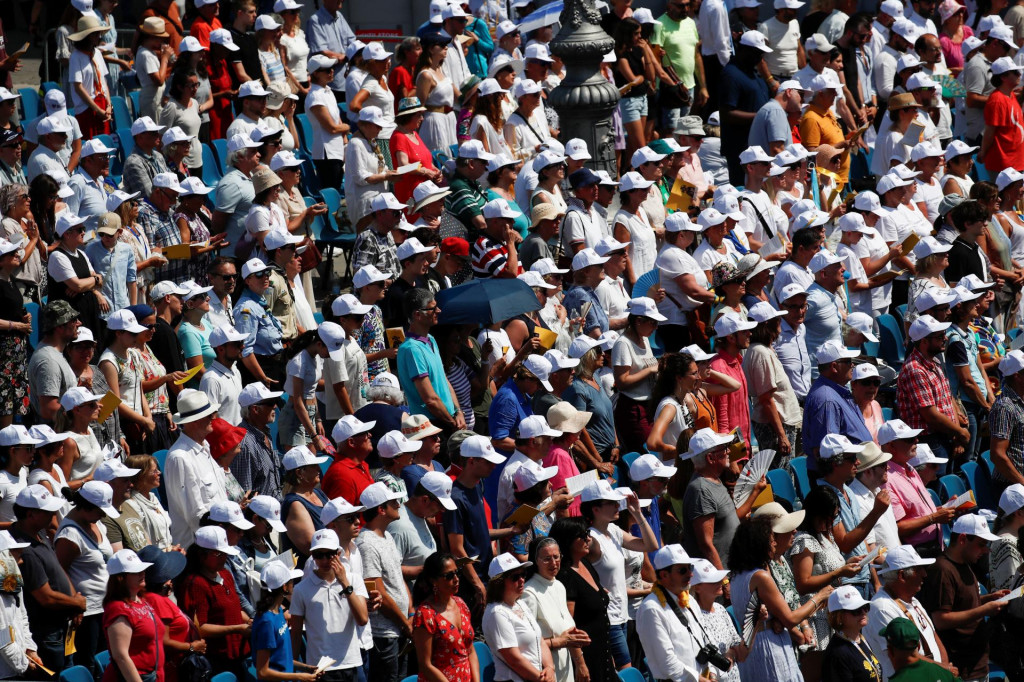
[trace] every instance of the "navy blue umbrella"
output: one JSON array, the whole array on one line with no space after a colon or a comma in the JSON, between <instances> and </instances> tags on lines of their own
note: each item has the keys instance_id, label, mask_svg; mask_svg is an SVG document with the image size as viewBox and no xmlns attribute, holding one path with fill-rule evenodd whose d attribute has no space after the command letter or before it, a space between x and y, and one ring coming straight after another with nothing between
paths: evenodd
<instances>
[{"instance_id":1,"label":"navy blue umbrella","mask_svg":"<svg viewBox=\"0 0 1024 682\"><path fill-rule=\"evenodd\" d=\"M524 313L539 310L541 306L533 289L524 282L517 279L476 279L467 283L438 292L436 301L441 310L439 322L443 324L490 324L509 319Z\"/></svg>"}]
</instances>

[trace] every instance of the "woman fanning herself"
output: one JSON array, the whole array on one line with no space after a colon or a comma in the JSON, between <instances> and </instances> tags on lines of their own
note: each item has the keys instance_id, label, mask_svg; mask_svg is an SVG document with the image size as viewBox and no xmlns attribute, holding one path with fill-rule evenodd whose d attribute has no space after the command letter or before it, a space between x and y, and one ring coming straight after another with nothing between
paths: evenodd
<instances>
[{"instance_id":1,"label":"woman fanning herself","mask_svg":"<svg viewBox=\"0 0 1024 682\"><path fill-rule=\"evenodd\" d=\"M448 554L437 552L427 557L416 583L415 595L417 606L412 624L412 636L418 663L418 682L480 682L479 664L473 644L474 634L470 612L464 601L456 595L459 588L459 576L454 559Z\"/></svg>"},{"instance_id":2,"label":"woman fanning herself","mask_svg":"<svg viewBox=\"0 0 1024 682\"><path fill-rule=\"evenodd\" d=\"M740 666L741 677L746 682L775 682L779 680L800 681L804 679L797 662L796 653L790 631L821 608L833 591L833 586L826 585L810 596L800 608L792 610L768 568L776 550L776 536L773 532L774 518L749 518L741 522L733 538L729 556L729 567L733 576L730 584L732 601L736 612L744 614L754 600L767 610L768 622L757 626L752 646L746 659Z\"/></svg>"}]
</instances>

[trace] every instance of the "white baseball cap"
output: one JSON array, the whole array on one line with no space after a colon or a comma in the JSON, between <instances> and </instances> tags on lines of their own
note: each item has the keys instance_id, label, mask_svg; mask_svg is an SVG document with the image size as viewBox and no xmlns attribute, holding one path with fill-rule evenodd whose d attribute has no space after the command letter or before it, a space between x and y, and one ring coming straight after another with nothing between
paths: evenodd
<instances>
[{"instance_id":1,"label":"white baseball cap","mask_svg":"<svg viewBox=\"0 0 1024 682\"><path fill-rule=\"evenodd\" d=\"M554 391L548 379L550 375L551 366L549 361L538 355L529 355L523 363L523 367L533 374L547 391Z\"/></svg>"},{"instance_id":2,"label":"white baseball cap","mask_svg":"<svg viewBox=\"0 0 1024 682\"><path fill-rule=\"evenodd\" d=\"M580 358L594 348L598 347L600 343L598 340L588 336L577 336L571 343L568 350L568 357L573 358Z\"/></svg>"},{"instance_id":3,"label":"white baseball cap","mask_svg":"<svg viewBox=\"0 0 1024 682\"><path fill-rule=\"evenodd\" d=\"M869 604L868 600L864 599L854 585L843 585L835 589L828 599L828 608L829 612L843 611L852 611L860 609Z\"/></svg>"},{"instance_id":4,"label":"white baseball cap","mask_svg":"<svg viewBox=\"0 0 1024 682\"><path fill-rule=\"evenodd\" d=\"M360 495L359 500L360 504L368 510L376 508L391 501L400 500L405 496L401 491L392 491L382 482L378 481L365 488Z\"/></svg>"},{"instance_id":5,"label":"white baseball cap","mask_svg":"<svg viewBox=\"0 0 1024 682\"><path fill-rule=\"evenodd\" d=\"M935 563L936 559L926 559L921 557L913 545L902 545L890 549L887 554L882 568L876 570L879 575L896 571L923 566L928 566Z\"/></svg>"},{"instance_id":6,"label":"white baseball cap","mask_svg":"<svg viewBox=\"0 0 1024 682\"><path fill-rule=\"evenodd\" d=\"M94 138L86 141L81 148L81 156L83 157L101 154L108 155L117 151L115 148L111 148L106 146L101 139Z\"/></svg>"},{"instance_id":7,"label":"white baseball cap","mask_svg":"<svg viewBox=\"0 0 1024 682\"><path fill-rule=\"evenodd\" d=\"M842 263L843 259L828 250L821 250L814 254L808 266L811 272L815 274L826 268L836 264Z\"/></svg>"},{"instance_id":8,"label":"white baseball cap","mask_svg":"<svg viewBox=\"0 0 1024 682\"><path fill-rule=\"evenodd\" d=\"M515 490L521 492L541 483L549 480L555 476L559 470L557 466L543 467L539 464L533 461L527 461L514 473L513 482Z\"/></svg>"},{"instance_id":9,"label":"white baseball cap","mask_svg":"<svg viewBox=\"0 0 1024 682\"><path fill-rule=\"evenodd\" d=\"M286 528L281 518L281 510L280 503L276 498L266 495L257 495L250 500L247 507L252 513L266 521L275 532L282 533L286 532Z\"/></svg>"},{"instance_id":10,"label":"white baseball cap","mask_svg":"<svg viewBox=\"0 0 1024 682\"><path fill-rule=\"evenodd\" d=\"M972 155L981 148L979 147L971 146L959 139L954 139L947 145L945 153L945 160L948 161L958 156L965 155Z\"/></svg>"},{"instance_id":11,"label":"white baseball cap","mask_svg":"<svg viewBox=\"0 0 1024 682\"><path fill-rule=\"evenodd\" d=\"M554 61L546 44L537 42L533 42L526 46L524 53L524 60L535 60L548 62L550 63Z\"/></svg>"},{"instance_id":12,"label":"white baseball cap","mask_svg":"<svg viewBox=\"0 0 1024 682\"><path fill-rule=\"evenodd\" d=\"M866 224L862 214L854 212L849 212L840 217L837 224L839 229L844 232L857 232L869 234L871 230Z\"/></svg>"},{"instance_id":13,"label":"white baseball cap","mask_svg":"<svg viewBox=\"0 0 1024 682\"><path fill-rule=\"evenodd\" d=\"M179 183L175 174L171 172L161 172L163 173L158 173L153 177L152 184L153 188L159 188L171 190L178 194L182 193L183 189Z\"/></svg>"},{"instance_id":14,"label":"white baseball cap","mask_svg":"<svg viewBox=\"0 0 1024 682\"><path fill-rule=\"evenodd\" d=\"M547 289L555 289L555 285L548 284L538 272L531 270L523 273L517 276L518 279L524 282L529 286Z\"/></svg>"},{"instance_id":15,"label":"white baseball cap","mask_svg":"<svg viewBox=\"0 0 1024 682\"><path fill-rule=\"evenodd\" d=\"M521 562L511 554L506 552L496 557L490 562L488 570L488 578L492 580L506 573L533 565L530 561Z\"/></svg>"},{"instance_id":16,"label":"white baseball cap","mask_svg":"<svg viewBox=\"0 0 1024 682\"><path fill-rule=\"evenodd\" d=\"M747 148L739 154L740 163L743 165L754 163L771 163L773 159L759 146L755 145Z\"/></svg>"},{"instance_id":17,"label":"white baseball cap","mask_svg":"<svg viewBox=\"0 0 1024 682\"><path fill-rule=\"evenodd\" d=\"M138 556L135 551L126 548L118 551L111 556L106 563L108 575L129 574L133 574L142 573L154 564L142 561Z\"/></svg>"},{"instance_id":18,"label":"white baseball cap","mask_svg":"<svg viewBox=\"0 0 1024 682\"><path fill-rule=\"evenodd\" d=\"M729 570L719 570L709 561L702 558L695 558L692 563L693 567L693 572L690 581L691 586L702 584L714 584L722 581L728 576Z\"/></svg>"},{"instance_id":19,"label":"white baseball cap","mask_svg":"<svg viewBox=\"0 0 1024 682\"><path fill-rule=\"evenodd\" d=\"M451 498L452 484L452 479L444 473L435 471L429 471L420 480L420 485L439 501L443 508L450 511L454 511L457 507Z\"/></svg>"},{"instance_id":20,"label":"white baseball cap","mask_svg":"<svg viewBox=\"0 0 1024 682\"><path fill-rule=\"evenodd\" d=\"M636 171L630 171L621 177L619 185L621 191L629 191L637 189L648 189L653 185L653 181L648 181Z\"/></svg>"},{"instance_id":21,"label":"white baseball cap","mask_svg":"<svg viewBox=\"0 0 1024 682\"><path fill-rule=\"evenodd\" d=\"M635 168L645 163L658 162L663 160L666 156L665 154L660 154L656 152L648 146L644 146L635 151L631 158L631 165Z\"/></svg>"},{"instance_id":22,"label":"white baseball cap","mask_svg":"<svg viewBox=\"0 0 1024 682\"><path fill-rule=\"evenodd\" d=\"M653 478L671 478L677 471L677 467L667 465L662 462L660 458L652 454L645 454L636 458L629 467L629 478L634 482L646 480Z\"/></svg>"},{"instance_id":23,"label":"white baseball cap","mask_svg":"<svg viewBox=\"0 0 1024 682\"><path fill-rule=\"evenodd\" d=\"M587 247L581 250L574 255L572 262L572 271L578 271L596 265L601 265L605 263L610 259L606 256L601 256L592 248Z\"/></svg>"},{"instance_id":24,"label":"white baseball cap","mask_svg":"<svg viewBox=\"0 0 1024 682\"><path fill-rule=\"evenodd\" d=\"M69 209L61 212L57 217L55 229L59 237L70 229L82 225L86 222L87 217L80 217L72 213Z\"/></svg>"},{"instance_id":25,"label":"white baseball cap","mask_svg":"<svg viewBox=\"0 0 1024 682\"><path fill-rule=\"evenodd\" d=\"M1017 483L1009 486L1004 490L999 499L998 506L1007 515L1012 513L1024 507L1024 485Z\"/></svg>"},{"instance_id":26,"label":"white baseball cap","mask_svg":"<svg viewBox=\"0 0 1024 682\"><path fill-rule=\"evenodd\" d=\"M158 132L164 129L166 127L157 124L150 116L142 116L133 122L131 126L131 135L134 136L144 133L151 132Z\"/></svg>"},{"instance_id":27,"label":"white baseball cap","mask_svg":"<svg viewBox=\"0 0 1024 682\"><path fill-rule=\"evenodd\" d=\"M89 480L78 491L83 499L101 509L108 517L116 519L121 515L116 508L112 505L113 497L113 490L109 484L105 482L96 480Z\"/></svg>"},{"instance_id":28,"label":"white baseball cap","mask_svg":"<svg viewBox=\"0 0 1024 682\"><path fill-rule=\"evenodd\" d=\"M804 46L806 51L816 51L829 53L835 48L822 33L815 33L806 39Z\"/></svg>"},{"instance_id":29,"label":"white baseball cap","mask_svg":"<svg viewBox=\"0 0 1024 682\"><path fill-rule=\"evenodd\" d=\"M851 359L859 356L861 351L848 349L838 341L832 339L824 342L819 348L817 352L817 365L825 365L843 359Z\"/></svg>"},{"instance_id":30,"label":"white baseball cap","mask_svg":"<svg viewBox=\"0 0 1024 682\"><path fill-rule=\"evenodd\" d=\"M568 357L562 351L553 349L546 352L544 356L551 364L552 368L552 372L573 368L579 365L580 360Z\"/></svg>"},{"instance_id":31,"label":"white baseball cap","mask_svg":"<svg viewBox=\"0 0 1024 682\"><path fill-rule=\"evenodd\" d=\"M601 500L605 500L618 502L626 498L623 494L613 489L607 480L603 479L589 484L581 491L581 502L588 502Z\"/></svg>"},{"instance_id":32,"label":"white baseball cap","mask_svg":"<svg viewBox=\"0 0 1024 682\"><path fill-rule=\"evenodd\" d=\"M248 530L254 527L253 523L245 519L241 509L238 503L229 500L216 502L210 507L209 514L210 520L219 523L229 523L239 530Z\"/></svg>"},{"instance_id":33,"label":"white baseball cap","mask_svg":"<svg viewBox=\"0 0 1024 682\"><path fill-rule=\"evenodd\" d=\"M1000 20L999 24L993 27L988 34L988 38L998 40L1006 44L1013 50L1017 50L1020 48L1013 42L1014 36L1014 32L1012 28L1004 23ZM984 32L979 24L979 33ZM995 73L995 62L992 66ZM1012 62L1008 57L999 59L1007 59Z\"/></svg>"},{"instance_id":34,"label":"white baseball cap","mask_svg":"<svg viewBox=\"0 0 1024 682\"><path fill-rule=\"evenodd\" d=\"M905 187L912 184L912 180L904 180L895 173L889 172L880 178L876 184L876 190L879 195L883 195L895 189Z\"/></svg>"},{"instance_id":35,"label":"white baseball cap","mask_svg":"<svg viewBox=\"0 0 1024 682\"><path fill-rule=\"evenodd\" d=\"M929 464L944 464L948 462L948 458L942 458L936 457L928 444L924 443L918 443L915 452L915 456L908 461L908 465L914 468Z\"/></svg>"},{"instance_id":36,"label":"white baseball cap","mask_svg":"<svg viewBox=\"0 0 1024 682\"><path fill-rule=\"evenodd\" d=\"M652 562L653 567L656 571L665 569L675 565L691 565L695 562L687 553L681 544L670 544L661 548L655 552Z\"/></svg>"},{"instance_id":37,"label":"white baseball cap","mask_svg":"<svg viewBox=\"0 0 1024 682\"><path fill-rule=\"evenodd\" d=\"M125 331L134 334L138 334L147 331L147 328L139 324L134 314L126 308L113 313L108 317L107 324L108 329L114 331Z\"/></svg>"},{"instance_id":38,"label":"white baseball cap","mask_svg":"<svg viewBox=\"0 0 1024 682\"><path fill-rule=\"evenodd\" d=\"M32 436L24 425L17 424L7 426L0 430L0 446L29 445L35 446L40 445L42 441Z\"/></svg>"},{"instance_id":39,"label":"white baseball cap","mask_svg":"<svg viewBox=\"0 0 1024 682\"><path fill-rule=\"evenodd\" d=\"M792 282L784 286L777 296L778 300L783 303L796 296L803 295L807 295L807 290L804 286L797 282Z\"/></svg>"},{"instance_id":40,"label":"white baseball cap","mask_svg":"<svg viewBox=\"0 0 1024 682\"><path fill-rule=\"evenodd\" d=\"M465 439L461 445L459 453L462 458L482 458L489 462L496 464L502 464L507 458L496 452L489 438L483 436L475 435Z\"/></svg>"},{"instance_id":41,"label":"white baseball cap","mask_svg":"<svg viewBox=\"0 0 1024 682\"><path fill-rule=\"evenodd\" d=\"M953 289L933 286L922 292L915 301L918 311L923 312L931 309L937 306L949 305L951 306L956 299L956 295Z\"/></svg>"},{"instance_id":42,"label":"white baseball cap","mask_svg":"<svg viewBox=\"0 0 1024 682\"><path fill-rule=\"evenodd\" d=\"M280 561L269 561L264 566L260 572L260 577L261 581L270 591L277 590L289 582L303 578L303 571L296 568L290 568Z\"/></svg>"},{"instance_id":43,"label":"white baseball cap","mask_svg":"<svg viewBox=\"0 0 1024 682\"><path fill-rule=\"evenodd\" d=\"M222 28L211 31L209 38L211 44L218 44L232 52L238 51L240 48L235 44L229 31Z\"/></svg>"},{"instance_id":44,"label":"white baseball cap","mask_svg":"<svg viewBox=\"0 0 1024 682\"><path fill-rule=\"evenodd\" d=\"M375 41L367 44L362 51L362 58L366 61L382 61L390 58L394 53L386 51L382 43Z\"/></svg>"},{"instance_id":45,"label":"white baseball cap","mask_svg":"<svg viewBox=\"0 0 1024 682\"><path fill-rule=\"evenodd\" d=\"M328 525L339 517L362 512L366 508L360 505L353 505L342 497L338 497L331 500L323 506L320 515L321 524Z\"/></svg>"},{"instance_id":46,"label":"white baseball cap","mask_svg":"<svg viewBox=\"0 0 1024 682\"><path fill-rule=\"evenodd\" d=\"M950 327L951 322L940 323L933 317L929 315L921 315L911 325L908 333L911 341L916 342L933 333L944 331Z\"/></svg>"},{"instance_id":47,"label":"white baseball cap","mask_svg":"<svg viewBox=\"0 0 1024 682\"><path fill-rule=\"evenodd\" d=\"M372 124L383 128L388 126L389 122L384 116L382 111L379 107L373 106L366 106L359 110L358 121Z\"/></svg>"},{"instance_id":48,"label":"white baseball cap","mask_svg":"<svg viewBox=\"0 0 1024 682\"><path fill-rule=\"evenodd\" d=\"M241 407L247 407L262 402L270 400L279 400L284 393L281 391L272 391L265 386L262 382L255 382L247 385L243 388L238 397L238 402Z\"/></svg>"},{"instance_id":49,"label":"white baseball cap","mask_svg":"<svg viewBox=\"0 0 1024 682\"><path fill-rule=\"evenodd\" d=\"M32 484L27 486L19 491L15 500L15 504L20 507L30 509L37 509L50 512L54 512L62 508L66 501L61 497L54 496L43 486L39 484Z\"/></svg>"},{"instance_id":50,"label":"white baseball cap","mask_svg":"<svg viewBox=\"0 0 1024 682\"><path fill-rule=\"evenodd\" d=\"M1000 192L1013 183L1024 180L1024 174L1012 168L1006 168L997 175L996 182L997 187Z\"/></svg>"},{"instance_id":51,"label":"white baseball cap","mask_svg":"<svg viewBox=\"0 0 1024 682\"><path fill-rule=\"evenodd\" d=\"M918 89L935 89L940 85L924 72L918 72L911 75L908 79L907 86L907 90L910 91ZM941 155L941 150L939 150L939 155Z\"/></svg>"},{"instance_id":52,"label":"white baseball cap","mask_svg":"<svg viewBox=\"0 0 1024 682\"><path fill-rule=\"evenodd\" d=\"M37 134L39 136L56 133L69 133L72 129L71 125L65 122L64 117L60 116L49 116L42 119L37 126Z\"/></svg>"},{"instance_id":53,"label":"white baseball cap","mask_svg":"<svg viewBox=\"0 0 1024 682\"><path fill-rule=\"evenodd\" d=\"M720 338L742 331L752 330L757 326L757 322L745 319L736 313L731 311L727 311L720 316L715 322L714 327L715 335Z\"/></svg>"},{"instance_id":54,"label":"white baseball cap","mask_svg":"<svg viewBox=\"0 0 1024 682\"><path fill-rule=\"evenodd\" d=\"M589 152L587 144L585 140L578 138L573 138L566 143L565 148L565 155L574 160L590 160L592 157Z\"/></svg>"},{"instance_id":55,"label":"white baseball cap","mask_svg":"<svg viewBox=\"0 0 1024 682\"><path fill-rule=\"evenodd\" d=\"M719 434L710 428L706 427L698 430L691 437L688 444L689 448L686 452L680 455L680 459L684 461L704 454L719 447L732 444L735 440L735 436L731 433L723 434Z\"/></svg>"},{"instance_id":56,"label":"white baseball cap","mask_svg":"<svg viewBox=\"0 0 1024 682\"><path fill-rule=\"evenodd\" d=\"M879 11L886 14L891 17L896 18L902 18L904 15L904 11L903 4L898 0L883 0L880 6Z\"/></svg>"},{"instance_id":57,"label":"white baseball cap","mask_svg":"<svg viewBox=\"0 0 1024 682\"><path fill-rule=\"evenodd\" d=\"M657 322L665 322L668 318L660 313L657 308L657 304L649 297L644 296L630 299L627 303L626 307L628 314L640 317L645 317L653 320Z\"/></svg>"},{"instance_id":58,"label":"white baseball cap","mask_svg":"<svg viewBox=\"0 0 1024 682\"><path fill-rule=\"evenodd\" d=\"M821 441L819 447L819 457L823 459L830 459L842 456L844 454L853 454L863 452L865 447L863 443L859 445L853 443L845 436L837 434L827 434Z\"/></svg>"},{"instance_id":59,"label":"white baseball cap","mask_svg":"<svg viewBox=\"0 0 1024 682\"><path fill-rule=\"evenodd\" d=\"M878 339L875 335L873 329L873 318L865 313L857 312L847 314L846 324L864 336L866 340L873 343L877 343ZM858 365L858 368L864 366L874 369L874 365L868 363L864 365ZM875 374L877 377L877 369Z\"/></svg>"},{"instance_id":60,"label":"white baseball cap","mask_svg":"<svg viewBox=\"0 0 1024 682\"><path fill-rule=\"evenodd\" d=\"M702 232L703 228L699 225L691 221L687 213L682 211L678 211L667 216L665 223L665 228L667 232L680 232L684 231L697 232Z\"/></svg>"},{"instance_id":61,"label":"white baseball cap","mask_svg":"<svg viewBox=\"0 0 1024 682\"><path fill-rule=\"evenodd\" d=\"M336 443L340 443L362 433L370 431L375 425L377 421L364 422L353 415L345 415L336 423L332 430L332 438Z\"/></svg>"},{"instance_id":62,"label":"white baseball cap","mask_svg":"<svg viewBox=\"0 0 1024 682\"><path fill-rule=\"evenodd\" d=\"M472 139L464 142L460 145L458 152L458 158L467 159L476 159L484 161L489 161L494 155L486 151L481 140Z\"/></svg>"},{"instance_id":63,"label":"white baseball cap","mask_svg":"<svg viewBox=\"0 0 1024 682\"><path fill-rule=\"evenodd\" d=\"M546 276L554 274L564 274L569 272L569 269L562 269L557 267L553 259L549 257L539 259L531 265L530 271L536 272L542 276Z\"/></svg>"},{"instance_id":64,"label":"white baseball cap","mask_svg":"<svg viewBox=\"0 0 1024 682\"><path fill-rule=\"evenodd\" d=\"M418 441L411 441L399 430L393 430L384 434L378 442L377 449L380 457L387 459L392 459L397 457L404 453L411 453L419 451L422 447L422 443Z\"/></svg>"},{"instance_id":65,"label":"white baseball cap","mask_svg":"<svg viewBox=\"0 0 1024 682\"><path fill-rule=\"evenodd\" d=\"M512 208L506 199L500 197L491 200L484 204L482 208L483 217L486 219L514 219L522 215L522 213Z\"/></svg>"},{"instance_id":66,"label":"white baseball cap","mask_svg":"<svg viewBox=\"0 0 1024 682\"><path fill-rule=\"evenodd\" d=\"M787 312L778 310L768 301L761 301L748 309L748 317L758 323L763 323L778 318L783 317Z\"/></svg>"},{"instance_id":67,"label":"white baseball cap","mask_svg":"<svg viewBox=\"0 0 1024 682\"><path fill-rule=\"evenodd\" d=\"M308 59L307 64L307 71L310 73L321 70L330 69L334 67L338 62L337 58L332 58L322 54L315 54Z\"/></svg>"},{"instance_id":68,"label":"white baseball cap","mask_svg":"<svg viewBox=\"0 0 1024 682\"><path fill-rule=\"evenodd\" d=\"M105 460L94 472L93 476L94 480L102 481L108 483L118 478L127 478L132 477L140 473L141 469L127 467L120 459L114 458Z\"/></svg>"},{"instance_id":69,"label":"white baseball cap","mask_svg":"<svg viewBox=\"0 0 1024 682\"><path fill-rule=\"evenodd\" d=\"M43 424L38 424L29 429L30 436L37 441L40 446L43 446L64 441L73 436L71 432L56 432L49 425ZM80 326L80 330L85 328Z\"/></svg>"},{"instance_id":70,"label":"white baseball cap","mask_svg":"<svg viewBox=\"0 0 1024 682\"><path fill-rule=\"evenodd\" d=\"M532 415L523 419L519 424L518 437L521 439L528 439L547 436L552 437L557 437L562 435L561 431L551 428L545 417L541 415Z\"/></svg>"},{"instance_id":71,"label":"white baseball cap","mask_svg":"<svg viewBox=\"0 0 1024 682\"><path fill-rule=\"evenodd\" d=\"M322 550L332 551L336 552L340 550L340 542L336 532L330 529L324 528L314 532L311 543L310 552Z\"/></svg>"},{"instance_id":72,"label":"white baseball cap","mask_svg":"<svg viewBox=\"0 0 1024 682\"><path fill-rule=\"evenodd\" d=\"M880 216L885 213L881 206L879 196L875 192L869 191L864 191L857 194L854 201L854 208L861 211L870 212Z\"/></svg>"},{"instance_id":73,"label":"white baseball cap","mask_svg":"<svg viewBox=\"0 0 1024 682\"><path fill-rule=\"evenodd\" d=\"M950 307L954 307L963 303L973 301L979 299L983 294L980 292L975 292L959 285L953 288L954 298Z\"/></svg>"},{"instance_id":74,"label":"white baseball cap","mask_svg":"<svg viewBox=\"0 0 1024 682\"><path fill-rule=\"evenodd\" d=\"M250 80L241 84L238 89L237 98L256 97L269 97L269 93L264 88L261 81L257 80Z\"/></svg>"},{"instance_id":75,"label":"white baseball cap","mask_svg":"<svg viewBox=\"0 0 1024 682\"><path fill-rule=\"evenodd\" d=\"M317 457L307 446L303 445L294 447L287 451L284 456L282 462L285 471L291 471L306 466L319 465L327 461L328 457Z\"/></svg>"},{"instance_id":76,"label":"white baseball cap","mask_svg":"<svg viewBox=\"0 0 1024 682\"><path fill-rule=\"evenodd\" d=\"M1024 369L1024 352L1018 349L1014 349L1009 351L999 363L998 367L999 371L1002 376L1009 376L1017 373Z\"/></svg>"},{"instance_id":77,"label":"white baseball cap","mask_svg":"<svg viewBox=\"0 0 1024 682\"><path fill-rule=\"evenodd\" d=\"M766 36L757 30L751 30L743 33L740 40L741 45L747 46L755 48L764 53L770 53L773 51L768 45Z\"/></svg>"},{"instance_id":78,"label":"white baseball cap","mask_svg":"<svg viewBox=\"0 0 1024 682\"><path fill-rule=\"evenodd\" d=\"M894 419L886 422L878 429L877 436L877 441L879 445L885 445L895 440L906 440L918 437L923 431L923 429L914 429L909 427L906 423L899 419Z\"/></svg>"},{"instance_id":79,"label":"white baseball cap","mask_svg":"<svg viewBox=\"0 0 1024 682\"><path fill-rule=\"evenodd\" d=\"M429 253L433 251L433 247L423 245L416 237L410 237L397 247L396 254L400 262L424 253Z\"/></svg>"},{"instance_id":80,"label":"white baseball cap","mask_svg":"<svg viewBox=\"0 0 1024 682\"><path fill-rule=\"evenodd\" d=\"M239 134L235 134L230 139L228 143L228 149L229 153L233 153L243 149L254 149L262 146L262 142L254 141L249 135Z\"/></svg>"},{"instance_id":81,"label":"white baseball cap","mask_svg":"<svg viewBox=\"0 0 1024 682\"><path fill-rule=\"evenodd\" d=\"M952 529L952 533L957 534L962 534L975 536L991 542L999 539L999 537L990 532L987 520L979 514L965 514L957 519L954 523Z\"/></svg>"}]
</instances>

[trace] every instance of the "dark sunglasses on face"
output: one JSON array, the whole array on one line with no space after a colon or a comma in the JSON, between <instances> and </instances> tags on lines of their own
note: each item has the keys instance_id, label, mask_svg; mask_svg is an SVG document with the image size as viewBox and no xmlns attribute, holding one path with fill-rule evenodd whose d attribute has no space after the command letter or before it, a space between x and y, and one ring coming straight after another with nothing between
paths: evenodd
<instances>
[{"instance_id":1,"label":"dark sunglasses on face","mask_svg":"<svg viewBox=\"0 0 1024 682\"><path fill-rule=\"evenodd\" d=\"M860 383L866 386L880 387L880 379L866 379L864 380L860 380L859 384Z\"/></svg>"},{"instance_id":2,"label":"dark sunglasses on face","mask_svg":"<svg viewBox=\"0 0 1024 682\"><path fill-rule=\"evenodd\" d=\"M458 574L458 570L453 570L440 575L440 578L444 580L449 581L453 580Z\"/></svg>"},{"instance_id":3,"label":"dark sunglasses on face","mask_svg":"<svg viewBox=\"0 0 1024 682\"><path fill-rule=\"evenodd\" d=\"M505 579L511 581L525 580L525 571L516 571L506 574Z\"/></svg>"},{"instance_id":4,"label":"dark sunglasses on face","mask_svg":"<svg viewBox=\"0 0 1024 682\"><path fill-rule=\"evenodd\" d=\"M316 560L329 560L337 556L338 552L322 551L312 552L312 557Z\"/></svg>"}]
</instances>

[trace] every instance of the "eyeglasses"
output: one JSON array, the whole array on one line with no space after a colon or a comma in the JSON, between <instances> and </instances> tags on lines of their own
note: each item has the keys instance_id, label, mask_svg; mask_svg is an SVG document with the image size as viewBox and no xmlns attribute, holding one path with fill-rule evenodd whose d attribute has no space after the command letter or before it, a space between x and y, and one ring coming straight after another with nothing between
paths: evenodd
<instances>
[{"instance_id":1,"label":"eyeglasses","mask_svg":"<svg viewBox=\"0 0 1024 682\"><path fill-rule=\"evenodd\" d=\"M198 83L200 82L189 82L188 84L187 82L187 87L191 89L198 89L200 84Z\"/></svg>"},{"instance_id":2,"label":"eyeglasses","mask_svg":"<svg viewBox=\"0 0 1024 682\"><path fill-rule=\"evenodd\" d=\"M432 313L438 310L438 306L436 304L432 306L426 308L422 308L417 312L428 313Z\"/></svg>"},{"instance_id":3,"label":"eyeglasses","mask_svg":"<svg viewBox=\"0 0 1024 682\"><path fill-rule=\"evenodd\" d=\"M851 613L857 615L863 615L869 611L869 605L864 605L856 609L850 609L846 610L847 613Z\"/></svg>"},{"instance_id":4,"label":"eyeglasses","mask_svg":"<svg viewBox=\"0 0 1024 682\"><path fill-rule=\"evenodd\" d=\"M145 326L148 330L152 331L155 330L157 325L154 323L155 324L145 325Z\"/></svg>"},{"instance_id":5,"label":"eyeglasses","mask_svg":"<svg viewBox=\"0 0 1024 682\"><path fill-rule=\"evenodd\" d=\"M855 454L850 454L843 457L843 461L849 463L853 463L857 461L857 455Z\"/></svg>"},{"instance_id":6,"label":"eyeglasses","mask_svg":"<svg viewBox=\"0 0 1024 682\"><path fill-rule=\"evenodd\" d=\"M853 362L851 358L842 358L835 361L838 364L844 364L851 365L854 363Z\"/></svg>"},{"instance_id":7,"label":"eyeglasses","mask_svg":"<svg viewBox=\"0 0 1024 682\"><path fill-rule=\"evenodd\" d=\"M688 564L680 564L672 567L672 571L681 575L684 575L692 573L693 569L692 565Z\"/></svg>"},{"instance_id":8,"label":"eyeglasses","mask_svg":"<svg viewBox=\"0 0 1024 682\"><path fill-rule=\"evenodd\" d=\"M787 310L806 310L808 306L807 307L807 303L797 304L784 304L781 306Z\"/></svg>"}]
</instances>

